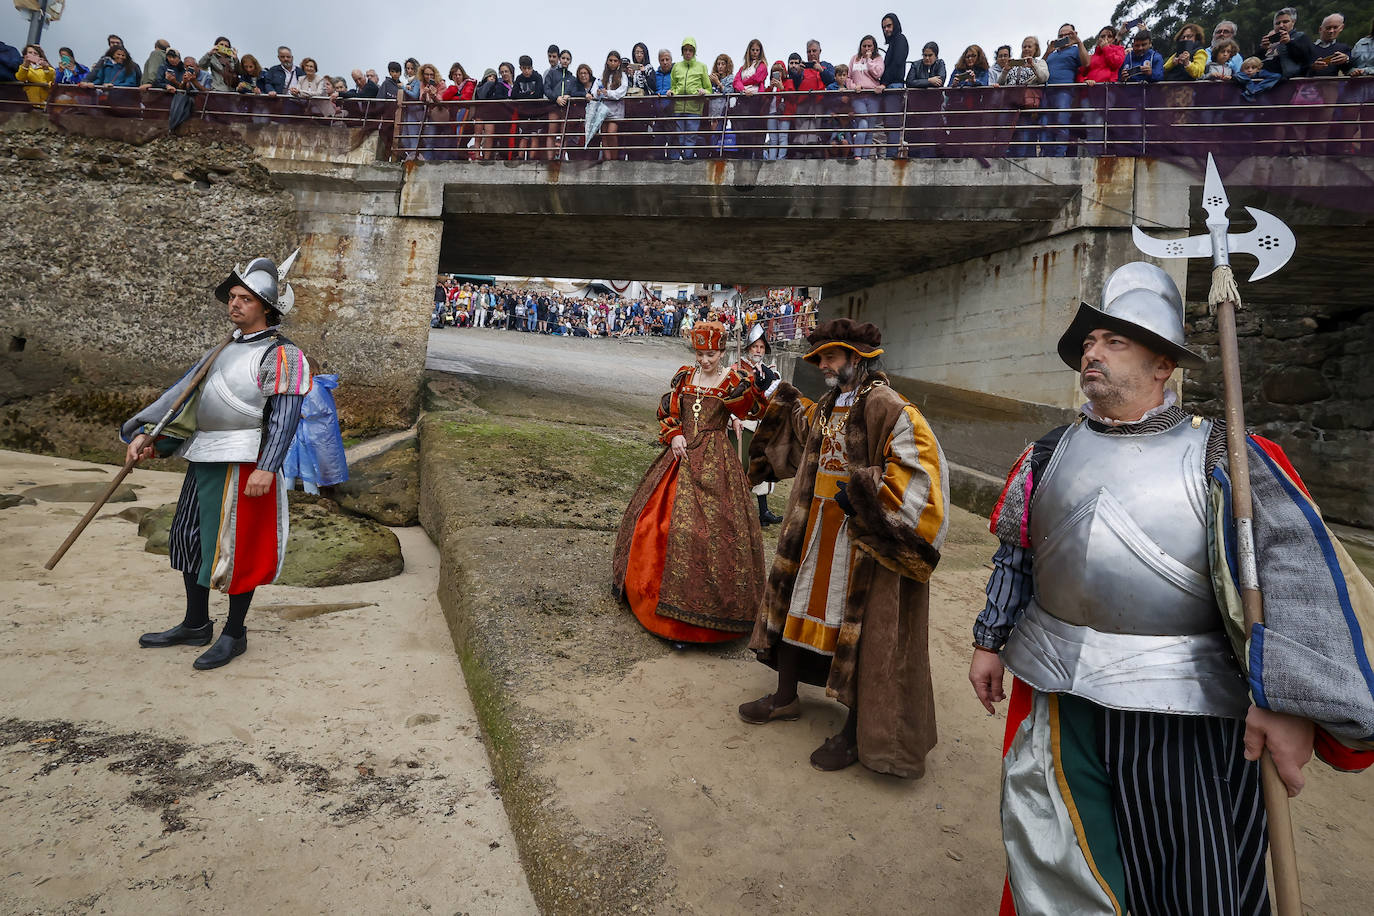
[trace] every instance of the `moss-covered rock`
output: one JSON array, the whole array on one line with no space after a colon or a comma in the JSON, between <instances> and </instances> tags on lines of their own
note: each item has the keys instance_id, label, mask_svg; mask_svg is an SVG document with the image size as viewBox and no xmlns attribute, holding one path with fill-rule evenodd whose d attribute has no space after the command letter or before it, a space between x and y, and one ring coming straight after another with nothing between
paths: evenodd
<instances>
[{"instance_id":1,"label":"moss-covered rock","mask_svg":"<svg viewBox=\"0 0 1374 916\"><path fill-rule=\"evenodd\" d=\"M346 511L367 517L388 526L410 526L418 524L419 482L419 462L418 439L411 438L400 441L385 451L360 461L350 467L348 481L335 487L335 498Z\"/></svg>"},{"instance_id":2,"label":"moss-covered rock","mask_svg":"<svg viewBox=\"0 0 1374 916\"><path fill-rule=\"evenodd\" d=\"M404 567L399 541L388 528L371 520L346 515L332 500L294 492L290 496L290 530L284 566L275 584L303 587L321 587L379 580L398 575ZM168 534L176 505L168 503L148 513L139 525L139 534L146 538L145 551L164 555L168 553Z\"/></svg>"}]
</instances>

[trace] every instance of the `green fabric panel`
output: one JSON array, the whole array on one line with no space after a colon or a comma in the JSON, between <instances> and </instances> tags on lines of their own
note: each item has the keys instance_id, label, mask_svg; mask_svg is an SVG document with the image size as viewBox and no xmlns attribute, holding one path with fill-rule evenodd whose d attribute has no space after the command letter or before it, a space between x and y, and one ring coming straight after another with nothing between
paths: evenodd
<instances>
[{"instance_id":1,"label":"green fabric panel","mask_svg":"<svg viewBox=\"0 0 1374 916\"><path fill-rule=\"evenodd\" d=\"M225 463L191 462L196 482L199 513L201 560L198 573L198 584L209 589L220 525L224 486L232 465Z\"/></svg>"},{"instance_id":2,"label":"green fabric panel","mask_svg":"<svg viewBox=\"0 0 1374 916\"><path fill-rule=\"evenodd\" d=\"M1058 698L1060 731L1060 767L1073 798L1074 806L1080 818L1094 865L1124 910L1126 897L1124 867L1118 844L1109 784L1106 773L1096 748L1098 734L1096 708L1091 702L1068 694L1059 694Z\"/></svg>"}]
</instances>

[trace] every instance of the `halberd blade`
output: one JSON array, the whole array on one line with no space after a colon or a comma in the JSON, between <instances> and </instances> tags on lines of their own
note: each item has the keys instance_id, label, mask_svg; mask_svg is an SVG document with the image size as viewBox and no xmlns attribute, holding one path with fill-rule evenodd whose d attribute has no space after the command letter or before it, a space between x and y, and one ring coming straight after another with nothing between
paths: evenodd
<instances>
[{"instance_id":1,"label":"halberd blade","mask_svg":"<svg viewBox=\"0 0 1374 916\"><path fill-rule=\"evenodd\" d=\"M1213 157L1210 152L1208 155L1202 202L1208 216L1206 223L1209 227L1224 226L1228 225L1227 212L1229 205L1229 199L1216 168Z\"/></svg>"},{"instance_id":2,"label":"halberd blade","mask_svg":"<svg viewBox=\"0 0 1374 916\"><path fill-rule=\"evenodd\" d=\"M1148 235L1137 226L1132 226L1133 240L1137 248L1147 255L1158 258L1177 258L1212 257L1212 242L1210 236L1196 236L1179 239L1161 239Z\"/></svg>"},{"instance_id":3,"label":"halberd blade","mask_svg":"<svg viewBox=\"0 0 1374 916\"><path fill-rule=\"evenodd\" d=\"M1268 277L1283 267L1292 257L1296 249L1296 241L1293 231L1280 219L1265 211L1246 206L1247 211L1256 224L1254 229L1242 235L1231 234L1228 239L1228 247L1231 253L1241 252L1250 254L1258 258L1258 265L1250 277L1249 283Z\"/></svg>"}]
</instances>

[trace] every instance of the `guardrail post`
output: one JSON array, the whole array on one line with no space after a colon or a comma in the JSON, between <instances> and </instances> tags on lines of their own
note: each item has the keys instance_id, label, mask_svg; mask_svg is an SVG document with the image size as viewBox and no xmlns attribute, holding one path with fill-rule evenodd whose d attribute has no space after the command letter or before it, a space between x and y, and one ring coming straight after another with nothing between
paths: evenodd
<instances>
[{"instance_id":1,"label":"guardrail post","mask_svg":"<svg viewBox=\"0 0 1374 916\"><path fill-rule=\"evenodd\" d=\"M400 155L401 145L400 139L403 107L405 103L403 87L399 87L396 99L396 109L393 122L393 131L391 155L392 161L397 161Z\"/></svg>"}]
</instances>

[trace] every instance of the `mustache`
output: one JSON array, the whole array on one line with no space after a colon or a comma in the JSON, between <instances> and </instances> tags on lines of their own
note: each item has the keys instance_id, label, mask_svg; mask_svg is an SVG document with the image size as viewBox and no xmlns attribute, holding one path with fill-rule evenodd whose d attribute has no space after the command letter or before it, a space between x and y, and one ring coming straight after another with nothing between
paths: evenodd
<instances>
[{"instance_id":1,"label":"mustache","mask_svg":"<svg viewBox=\"0 0 1374 916\"><path fill-rule=\"evenodd\" d=\"M1100 372L1103 376L1109 378L1110 373L1105 363L1098 361L1091 362L1081 370L1080 375L1090 370L1096 371Z\"/></svg>"}]
</instances>

